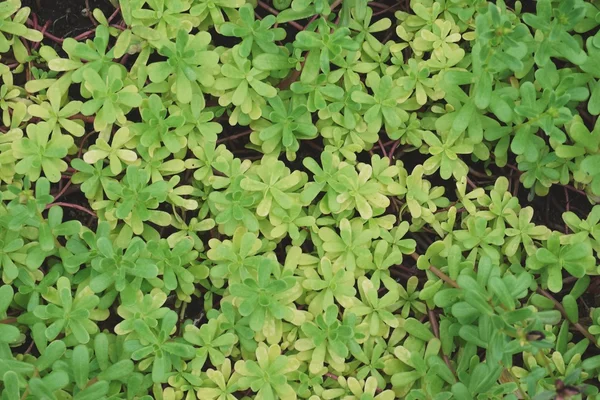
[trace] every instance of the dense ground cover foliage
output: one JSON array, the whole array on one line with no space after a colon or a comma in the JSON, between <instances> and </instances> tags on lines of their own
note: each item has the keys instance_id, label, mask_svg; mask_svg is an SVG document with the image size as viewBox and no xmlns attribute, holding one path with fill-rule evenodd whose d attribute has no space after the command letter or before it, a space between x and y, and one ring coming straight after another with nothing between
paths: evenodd
<instances>
[{"instance_id":1,"label":"dense ground cover foliage","mask_svg":"<svg viewBox=\"0 0 600 400\"><path fill-rule=\"evenodd\" d=\"M92 10L87 0L80 7L91 28L80 32L79 10L70 8L51 22L52 5L8 0L0 2L0 277L0 388L2 400L35 399L303 399L386 400L397 399L536 399L597 398L600 369L600 266L600 122L600 1L540 0L536 2L469 0L424 0L371 2L360 0L117 0L111 6Z\"/></svg>"}]
</instances>

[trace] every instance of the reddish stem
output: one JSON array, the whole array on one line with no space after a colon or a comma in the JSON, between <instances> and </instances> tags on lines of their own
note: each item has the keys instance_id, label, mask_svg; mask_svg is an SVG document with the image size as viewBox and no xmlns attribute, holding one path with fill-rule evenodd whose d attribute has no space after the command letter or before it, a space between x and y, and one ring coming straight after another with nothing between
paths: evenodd
<instances>
[{"instance_id":1,"label":"reddish stem","mask_svg":"<svg viewBox=\"0 0 600 400\"><path fill-rule=\"evenodd\" d=\"M390 6L381 3L375 2L369 2L369 5L377 8L384 9L388 9L389 7Z\"/></svg>"},{"instance_id":2,"label":"reddish stem","mask_svg":"<svg viewBox=\"0 0 600 400\"><path fill-rule=\"evenodd\" d=\"M86 39L92 35L93 33L94 35L95 30L90 30L85 32L75 37L74 36L74 40L79 41Z\"/></svg>"},{"instance_id":3,"label":"reddish stem","mask_svg":"<svg viewBox=\"0 0 600 400\"><path fill-rule=\"evenodd\" d=\"M83 150L83 146L84 146L87 140L94 132L93 130L92 132L90 132L84 136L80 144L77 157L80 158L82 154Z\"/></svg>"},{"instance_id":4,"label":"reddish stem","mask_svg":"<svg viewBox=\"0 0 600 400\"><path fill-rule=\"evenodd\" d=\"M473 182L468 176L466 176L467 182L472 189L476 189L477 187Z\"/></svg>"},{"instance_id":5,"label":"reddish stem","mask_svg":"<svg viewBox=\"0 0 600 400\"><path fill-rule=\"evenodd\" d=\"M92 116L85 116L81 114L76 114L70 117L69 118L69 119L74 120L81 120L87 123L93 124L95 120L96 119Z\"/></svg>"},{"instance_id":6,"label":"reddish stem","mask_svg":"<svg viewBox=\"0 0 600 400\"><path fill-rule=\"evenodd\" d=\"M302 30L304 30L308 28L308 26L310 26L320 15L318 14L314 16L313 16L310 21L305 25L307 26L304 26Z\"/></svg>"},{"instance_id":7,"label":"reddish stem","mask_svg":"<svg viewBox=\"0 0 600 400\"><path fill-rule=\"evenodd\" d=\"M121 9L120 10L120 6L117 6L117 8L115 10L108 19L108 22L111 23L114 18L118 15Z\"/></svg>"},{"instance_id":8,"label":"reddish stem","mask_svg":"<svg viewBox=\"0 0 600 400\"><path fill-rule=\"evenodd\" d=\"M94 217L95 218L97 218L97 215L92 211L80 205L62 202L55 202L46 206L46 210L53 206L58 206L76 209L80 211L84 212Z\"/></svg>"},{"instance_id":9,"label":"reddish stem","mask_svg":"<svg viewBox=\"0 0 600 400\"><path fill-rule=\"evenodd\" d=\"M54 198L54 202L56 202L67 190L71 185L72 183L69 176L63 176L63 178L68 178L69 180L65 186L64 184L64 186Z\"/></svg>"},{"instance_id":10,"label":"reddish stem","mask_svg":"<svg viewBox=\"0 0 600 400\"><path fill-rule=\"evenodd\" d=\"M262 8L270 12L274 15L276 16L280 13L279 12L261 0L258 0L258 5ZM288 24L294 27L300 31L304 29L301 25L294 21L289 21Z\"/></svg>"},{"instance_id":11,"label":"reddish stem","mask_svg":"<svg viewBox=\"0 0 600 400\"><path fill-rule=\"evenodd\" d=\"M385 147L381 140L381 139L378 140L379 146L384 157L389 157L385 149Z\"/></svg>"},{"instance_id":12,"label":"reddish stem","mask_svg":"<svg viewBox=\"0 0 600 400\"><path fill-rule=\"evenodd\" d=\"M565 208L566 212L569 212L570 210L570 201L568 193L568 189L565 187L564 186L565 202ZM567 223L565 221L565 233L568 234L569 230Z\"/></svg>"},{"instance_id":13,"label":"reddish stem","mask_svg":"<svg viewBox=\"0 0 600 400\"><path fill-rule=\"evenodd\" d=\"M440 339L440 335L439 326L435 312L431 309L429 309L428 312L429 321L430 321L432 328L434 334L437 339ZM452 372L454 375L456 374L453 368L447 355L442 352L444 361L448 367Z\"/></svg>"},{"instance_id":14,"label":"reddish stem","mask_svg":"<svg viewBox=\"0 0 600 400\"><path fill-rule=\"evenodd\" d=\"M391 11L397 7L399 6L399 4L395 4L379 11L378 12L373 14L373 17L378 16L387 12Z\"/></svg>"},{"instance_id":15,"label":"reddish stem","mask_svg":"<svg viewBox=\"0 0 600 400\"><path fill-rule=\"evenodd\" d=\"M326 374L325 372L325 376L335 380L337 381L339 377L331 373L327 372Z\"/></svg>"},{"instance_id":16,"label":"reddish stem","mask_svg":"<svg viewBox=\"0 0 600 400\"><path fill-rule=\"evenodd\" d=\"M396 141L393 145L389 153L390 159L391 162L393 157L394 159L395 152L400 142L401 141Z\"/></svg>"},{"instance_id":17,"label":"reddish stem","mask_svg":"<svg viewBox=\"0 0 600 400\"><path fill-rule=\"evenodd\" d=\"M246 136L252 133L252 130L248 130L241 133L224 138L217 140L216 144L217 143L218 144L226 142L237 139L238 138Z\"/></svg>"},{"instance_id":18,"label":"reddish stem","mask_svg":"<svg viewBox=\"0 0 600 400\"><path fill-rule=\"evenodd\" d=\"M553 297L550 293L543 289L538 288L536 293L540 294L549 299L553 302L556 309L562 314L564 318L572 324L575 329L576 329L593 344L597 345L596 338L591 334L589 332L586 328L579 323L573 321L569 318L567 313L565 309L561 303Z\"/></svg>"},{"instance_id":19,"label":"reddish stem","mask_svg":"<svg viewBox=\"0 0 600 400\"><path fill-rule=\"evenodd\" d=\"M57 43L62 45L64 38L60 38L46 31L47 32L42 32L44 36L53 41Z\"/></svg>"},{"instance_id":20,"label":"reddish stem","mask_svg":"<svg viewBox=\"0 0 600 400\"><path fill-rule=\"evenodd\" d=\"M125 55L121 58L120 63L120 64L125 65L128 60L128 59L130 55L128 54L123 54Z\"/></svg>"},{"instance_id":21,"label":"reddish stem","mask_svg":"<svg viewBox=\"0 0 600 400\"><path fill-rule=\"evenodd\" d=\"M50 25L51 21L49 20L48 20L41 29L40 32L43 34L45 34ZM41 43L42 42L38 42L34 43L32 48L33 50L37 50L40 47ZM35 16L34 14L34 18L36 18Z\"/></svg>"},{"instance_id":22,"label":"reddish stem","mask_svg":"<svg viewBox=\"0 0 600 400\"><path fill-rule=\"evenodd\" d=\"M97 26L98 24L98 23L93 17L92 11L90 7L89 0L85 0L85 5L87 12L88 17L94 26Z\"/></svg>"}]
</instances>

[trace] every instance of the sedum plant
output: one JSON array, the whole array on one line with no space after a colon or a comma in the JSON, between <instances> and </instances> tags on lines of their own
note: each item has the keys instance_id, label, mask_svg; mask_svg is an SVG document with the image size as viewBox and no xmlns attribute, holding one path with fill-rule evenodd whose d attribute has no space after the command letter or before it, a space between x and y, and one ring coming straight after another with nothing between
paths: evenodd
<instances>
[{"instance_id":1,"label":"sedum plant","mask_svg":"<svg viewBox=\"0 0 600 400\"><path fill-rule=\"evenodd\" d=\"M599 282L600 116L600 3L589 0L541 0L534 2L495 0L416 0L393 2L302 0L113 0L56 18L60 4L6 0L0 8L0 399L316 400L571 399L599 399L600 286Z\"/></svg>"}]
</instances>

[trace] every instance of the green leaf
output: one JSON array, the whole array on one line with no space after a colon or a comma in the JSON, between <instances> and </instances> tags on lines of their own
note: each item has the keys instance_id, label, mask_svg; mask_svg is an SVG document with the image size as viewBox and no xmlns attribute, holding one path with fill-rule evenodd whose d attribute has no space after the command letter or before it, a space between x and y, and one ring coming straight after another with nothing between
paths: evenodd
<instances>
[{"instance_id":1,"label":"green leaf","mask_svg":"<svg viewBox=\"0 0 600 400\"><path fill-rule=\"evenodd\" d=\"M591 94L590 98L588 102L588 112L593 115L599 115L600 113L600 80L597 80L594 84L591 90Z\"/></svg>"},{"instance_id":2,"label":"green leaf","mask_svg":"<svg viewBox=\"0 0 600 400\"><path fill-rule=\"evenodd\" d=\"M490 103L492 94L492 76L489 72L484 72L477 78L475 86L474 101L478 109L483 109L487 108Z\"/></svg>"},{"instance_id":3,"label":"green leaf","mask_svg":"<svg viewBox=\"0 0 600 400\"><path fill-rule=\"evenodd\" d=\"M417 320L413 318L406 319L404 324L404 328L409 334L422 340L426 342L434 338L434 336L430 329L429 329L423 324Z\"/></svg>"},{"instance_id":4,"label":"green leaf","mask_svg":"<svg viewBox=\"0 0 600 400\"><path fill-rule=\"evenodd\" d=\"M90 363L88 348L84 345L79 345L74 348L72 358L72 362L74 375L77 386L81 389L85 388L88 381L89 369L89 361Z\"/></svg>"},{"instance_id":5,"label":"green leaf","mask_svg":"<svg viewBox=\"0 0 600 400\"><path fill-rule=\"evenodd\" d=\"M134 363L130 360L121 360L109 366L109 367L97 375L99 380L104 380L109 382L129 376L133 372L134 368Z\"/></svg>"},{"instance_id":6,"label":"green leaf","mask_svg":"<svg viewBox=\"0 0 600 400\"><path fill-rule=\"evenodd\" d=\"M464 132L468 127L472 117L475 112L475 105L473 101L470 101L465 104L462 107L458 112L455 117L452 126L452 130L457 133Z\"/></svg>"},{"instance_id":7,"label":"green leaf","mask_svg":"<svg viewBox=\"0 0 600 400\"><path fill-rule=\"evenodd\" d=\"M254 67L260 70L265 71L282 70L286 70L290 69L294 67L294 62L292 62L288 56L278 54L262 53L254 57L252 61Z\"/></svg>"},{"instance_id":8,"label":"green leaf","mask_svg":"<svg viewBox=\"0 0 600 400\"><path fill-rule=\"evenodd\" d=\"M584 360L581 364L582 369L589 371L591 370L595 370L599 368L600 368L600 355L596 355L596 356L591 357Z\"/></svg>"},{"instance_id":9,"label":"green leaf","mask_svg":"<svg viewBox=\"0 0 600 400\"><path fill-rule=\"evenodd\" d=\"M579 312L577 302L575 298L569 294L562 298L562 303L569 321L576 324L579 320Z\"/></svg>"}]
</instances>

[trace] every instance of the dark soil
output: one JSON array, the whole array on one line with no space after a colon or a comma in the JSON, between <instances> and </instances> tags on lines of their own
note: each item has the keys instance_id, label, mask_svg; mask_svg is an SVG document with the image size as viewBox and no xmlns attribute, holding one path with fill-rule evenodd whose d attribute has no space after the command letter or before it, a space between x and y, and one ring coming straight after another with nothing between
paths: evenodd
<instances>
[{"instance_id":1,"label":"dark soil","mask_svg":"<svg viewBox=\"0 0 600 400\"><path fill-rule=\"evenodd\" d=\"M60 38L67 37L72 37L87 31L93 29L94 25L90 17L93 10L97 8L101 10L107 18L111 15L115 8L108 0L88 0L86 5L86 0L23 0L21 5L31 7L32 13L37 16L40 27L44 25L47 21L51 21L48 28L48 32Z\"/></svg>"}]
</instances>

